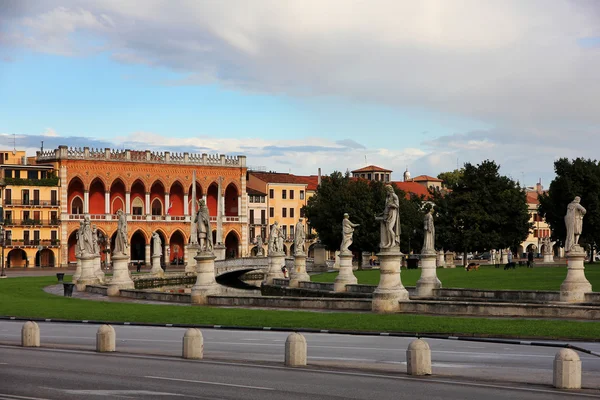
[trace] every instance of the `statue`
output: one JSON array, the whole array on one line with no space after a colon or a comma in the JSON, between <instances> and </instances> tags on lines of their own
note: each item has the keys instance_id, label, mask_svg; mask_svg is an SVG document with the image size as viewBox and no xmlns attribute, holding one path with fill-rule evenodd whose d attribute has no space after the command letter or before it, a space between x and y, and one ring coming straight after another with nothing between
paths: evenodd
<instances>
[{"instance_id":1,"label":"statue","mask_svg":"<svg viewBox=\"0 0 600 400\"><path fill-rule=\"evenodd\" d=\"M271 254L275 253L282 252L283 247L281 246L280 248L280 242L279 238L280 234L280 230L278 224L278 222L274 222L272 226L269 238L268 245L268 253Z\"/></svg>"},{"instance_id":2,"label":"statue","mask_svg":"<svg viewBox=\"0 0 600 400\"><path fill-rule=\"evenodd\" d=\"M552 255L552 247L550 237L545 237L542 239L543 253L545 255Z\"/></svg>"},{"instance_id":3,"label":"statue","mask_svg":"<svg viewBox=\"0 0 600 400\"><path fill-rule=\"evenodd\" d=\"M278 228L277 244L277 248L279 252L284 252L284 243L285 237L283 231L281 227Z\"/></svg>"},{"instance_id":4,"label":"statue","mask_svg":"<svg viewBox=\"0 0 600 400\"><path fill-rule=\"evenodd\" d=\"M162 245L160 237L158 233L154 232L152 235L153 243L153 257L157 257L156 256L160 257L162 254Z\"/></svg>"},{"instance_id":5,"label":"statue","mask_svg":"<svg viewBox=\"0 0 600 400\"><path fill-rule=\"evenodd\" d=\"M80 223L78 238L78 243L77 247L81 256L88 256L98 254L94 252L95 250L94 237L91 226L89 215L86 215Z\"/></svg>"},{"instance_id":6,"label":"statue","mask_svg":"<svg viewBox=\"0 0 600 400\"><path fill-rule=\"evenodd\" d=\"M583 217L586 213L586 209L580 205L580 197L576 196L572 202L567 206L567 213L565 217L566 232L565 247L565 252L572 251L573 247L578 246L578 241L582 231L582 223Z\"/></svg>"},{"instance_id":7,"label":"statue","mask_svg":"<svg viewBox=\"0 0 600 400\"><path fill-rule=\"evenodd\" d=\"M93 254L98 254L99 256L100 250L98 242L98 232L97 227L96 225L92 225L92 242Z\"/></svg>"},{"instance_id":8,"label":"statue","mask_svg":"<svg viewBox=\"0 0 600 400\"><path fill-rule=\"evenodd\" d=\"M423 247L421 253L424 254L435 254L435 229L433 215L433 208L431 208L429 212L425 215L424 220L424 242Z\"/></svg>"},{"instance_id":9,"label":"statue","mask_svg":"<svg viewBox=\"0 0 600 400\"><path fill-rule=\"evenodd\" d=\"M380 248L391 248L400 244L400 228L399 205L399 199L391 185L386 185L386 199L384 212L381 216L377 216L376 219L381 221L380 231L381 235Z\"/></svg>"},{"instance_id":10,"label":"statue","mask_svg":"<svg viewBox=\"0 0 600 400\"><path fill-rule=\"evenodd\" d=\"M306 248L305 241L306 237L305 235L304 226L302 222L304 219L300 218L295 227L294 236L294 253L298 255L304 255L306 252Z\"/></svg>"},{"instance_id":11,"label":"statue","mask_svg":"<svg viewBox=\"0 0 600 400\"><path fill-rule=\"evenodd\" d=\"M115 245L113 251L113 255L118 254L127 255L129 254L128 249L129 245L127 239L127 221L125 213L121 210L118 210L117 213L118 224L116 237L115 240Z\"/></svg>"},{"instance_id":12,"label":"statue","mask_svg":"<svg viewBox=\"0 0 600 400\"><path fill-rule=\"evenodd\" d=\"M340 253L349 253L349 247L352 243L354 228L359 226L359 224L355 224L350 221L348 213L344 213L344 218L342 222L342 233L343 239L340 248Z\"/></svg>"},{"instance_id":13,"label":"statue","mask_svg":"<svg viewBox=\"0 0 600 400\"><path fill-rule=\"evenodd\" d=\"M204 200L200 200L199 208L197 213L196 220L196 228L198 236L198 243L200 247L200 251L212 252L213 248L212 235L210 224L210 220L209 211Z\"/></svg>"},{"instance_id":14,"label":"statue","mask_svg":"<svg viewBox=\"0 0 600 400\"><path fill-rule=\"evenodd\" d=\"M260 235L256 237L257 247L256 255L257 257L261 257L264 256L264 253L262 235L261 237Z\"/></svg>"}]
</instances>

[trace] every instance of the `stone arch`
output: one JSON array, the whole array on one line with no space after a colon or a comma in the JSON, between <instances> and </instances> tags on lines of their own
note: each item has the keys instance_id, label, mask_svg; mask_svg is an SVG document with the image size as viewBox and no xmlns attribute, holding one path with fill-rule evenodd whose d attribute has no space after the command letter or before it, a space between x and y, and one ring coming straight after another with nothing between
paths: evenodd
<instances>
[{"instance_id":1,"label":"stone arch","mask_svg":"<svg viewBox=\"0 0 600 400\"><path fill-rule=\"evenodd\" d=\"M125 182L122 178L118 177L112 181L110 188L110 213L115 214L119 209L124 211L125 213L126 209L126 187Z\"/></svg>"},{"instance_id":2,"label":"stone arch","mask_svg":"<svg viewBox=\"0 0 600 400\"><path fill-rule=\"evenodd\" d=\"M77 235L78 229L76 228L69 234L67 244L67 261L68 263L72 263L77 261L75 255L76 246L77 242Z\"/></svg>"},{"instance_id":3,"label":"stone arch","mask_svg":"<svg viewBox=\"0 0 600 400\"><path fill-rule=\"evenodd\" d=\"M23 249L15 248L8 252L7 257L6 263L7 268L14 267L28 267L28 260L27 253Z\"/></svg>"},{"instance_id":4,"label":"stone arch","mask_svg":"<svg viewBox=\"0 0 600 400\"><path fill-rule=\"evenodd\" d=\"M83 211L84 207L84 202L82 197L78 196L74 196L69 204L70 213L73 214L78 214L80 215L85 213Z\"/></svg>"},{"instance_id":5,"label":"stone arch","mask_svg":"<svg viewBox=\"0 0 600 400\"><path fill-rule=\"evenodd\" d=\"M209 215L212 216L216 216L218 207L217 205L219 196L218 193L218 187L217 183L213 182L209 186L207 190L207 201L206 199L208 210L209 208Z\"/></svg>"},{"instance_id":6,"label":"stone arch","mask_svg":"<svg viewBox=\"0 0 600 400\"><path fill-rule=\"evenodd\" d=\"M169 190L170 196L170 204L166 206L168 211L168 215L175 216L184 216L184 186L179 180L175 180L171 185Z\"/></svg>"},{"instance_id":7,"label":"stone arch","mask_svg":"<svg viewBox=\"0 0 600 400\"><path fill-rule=\"evenodd\" d=\"M241 243L239 235L235 230L230 230L227 234L225 238L226 258L240 258L240 243Z\"/></svg>"},{"instance_id":8,"label":"stone arch","mask_svg":"<svg viewBox=\"0 0 600 400\"><path fill-rule=\"evenodd\" d=\"M148 239L146 233L142 229L138 229L130 236L130 258L132 262L137 261L145 262L145 247L148 243Z\"/></svg>"},{"instance_id":9,"label":"stone arch","mask_svg":"<svg viewBox=\"0 0 600 400\"><path fill-rule=\"evenodd\" d=\"M533 251L535 254L537 251L537 246L533 243L529 243L526 248L526 252L529 253L531 251Z\"/></svg>"},{"instance_id":10,"label":"stone arch","mask_svg":"<svg viewBox=\"0 0 600 400\"><path fill-rule=\"evenodd\" d=\"M151 202L151 212L153 216L160 216L164 214L163 209L164 211L163 200L162 202L160 198L154 198Z\"/></svg>"},{"instance_id":11,"label":"stone arch","mask_svg":"<svg viewBox=\"0 0 600 400\"><path fill-rule=\"evenodd\" d=\"M70 180L67 189L68 214L83 214L84 210L83 209L84 187L83 180L79 176L75 176ZM73 210L72 206L73 204L73 200L75 197L79 197L81 201L81 208L79 209Z\"/></svg>"},{"instance_id":12,"label":"stone arch","mask_svg":"<svg viewBox=\"0 0 600 400\"><path fill-rule=\"evenodd\" d=\"M159 236L161 240L161 265L164 258L164 249L167 244L167 235L163 230L162 228L157 228L154 232L158 233ZM151 237L150 242L150 247L151 245L150 251L151 257L154 253L154 242Z\"/></svg>"},{"instance_id":13,"label":"stone arch","mask_svg":"<svg viewBox=\"0 0 600 400\"><path fill-rule=\"evenodd\" d=\"M225 202L224 200L225 205L224 216L238 216L238 207L239 203L238 202L239 192L236 185L234 183L230 183L226 188L225 193Z\"/></svg>"},{"instance_id":14,"label":"stone arch","mask_svg":"<svg viewBox=\"0 0 600 400\"><path fill-rule=\"evenodd\" d=\"M142 179L136 179L131 186L130 192L131 210L131 215L145 215L146 213L145 201L146 187ZM136 204L134 207L134 203Z\"/></svg>"},{"instance_id":15,"label":"stone arch","mask_svg":"<svg viewBox=\"0 0 600 400\"><path fill-rule=\"evenodd\" d=\"M180 229L176 229L176 230L172 232L169 238L169 248L170 250L169 259L170 264L183 265L183 261L185 248L185 244L187 243L186 236Z\"/></svg>"},{"instance_id":16,"label":"stone arch","mask_svg":"<svg viewBox=\"0 0 600 400\"><path fill-rule=\"evenodd\" d=\"M35 256L35 267L55 267L55 256L53 251L47 248L38 250Z\"/></svg>"},{"instance_id":17,"label":"stone arch","mask_svg":"<svg viewBox=\"0 0 600 400\"><path fill-rule=\"evenodd\" d=\"M104 182L102 178L96 176L91 182L89 186L89 214L105 214L105 197L106 187Z\"/></svg>"},{"instance_id":18,"label":"stone arch","mask_svg":"<svg viewBox=\"0 0 600 400\"><path fill-rule=\"evenodd\" d=\"M152 183L150 190L150 211L149 209L151 215L159 216L165 214L165 210L164 206L166 189L164 183L159 178Z\"/></svg>"}]
</instances>

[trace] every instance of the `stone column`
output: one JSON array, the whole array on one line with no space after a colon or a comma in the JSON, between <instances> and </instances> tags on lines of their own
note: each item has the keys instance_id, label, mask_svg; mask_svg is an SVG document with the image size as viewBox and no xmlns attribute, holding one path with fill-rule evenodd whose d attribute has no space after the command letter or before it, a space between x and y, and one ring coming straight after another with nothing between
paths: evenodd
<instances>
[{"instance_id":1,"label":"stone column","mask_svg":"<svg viewBox=\"0 0 600 400\"><path fill-rule=\"evenodd\" d=\"M433 289L437 289L441 287L441 283L437 276L436 260L437 256L434 251L430 254L421 254L421 276L416 285L416 294L420 297L433 297Z\"/></svg>"},{"instance_id":2,"label":"stone column","mask_svg":"<svg viewBox=\"0 0 600 400\"><path fill-rule=\"evenodd\" d=\"M150 202L150 194L151 193L147 192L145 194L145 215L151 215Z\"/></svg>"},{"instance_id":3,"label":"stone column","mask_svg":"<svg viewBox=\"0 0 600 400\"><path fill-rule=\"evenodd\" d=\"M292 271L290 271L290 278L289 287L299 287L299 282L304 281L310 281L310 277L306 271L306 258L307 258L306 254L294 254L294 267Z\"/></svg>"},{"instance_id":4,"label":"stone column","mask_svg":"<svg viewBox=\"0 0 600 400\"><path fill-rule=\"evenodd\" d=\"M105 193L105 214L110 214L110 193L111 192L107 191Z\"/></svg>"},{"instance_id":5,"label":"stone column","mask_svg":"<svg viewBox=\"0 0 600 400\"><path fill-rule=\"evenodd\" d=\"M90 255L85 255L79 257L81 264L81 274L76 284L77 291L85 291L87 285L96 285L101 282L95 274L95 266L94 261L96 256L92 254Z\"/></svg>"},{"instance_id":6,"label":"stone column","mask_svg":"<svg viewBox=\"0 0 600 400\"><path fill-rule=\"evenodd\" d=\"M351 284L357 284L357 278L353 275L352 260L353 256L351 252L339 252L339 272L334 282L334 292L346 292L346 285Z\"/></svg>"},{"instance_id":7,"label":"stone column","mask_svg":"<svg viewBox=\"0 0 600 400\"><path fill-rule=\"evenodd\" d=\"M195 256L198 254L199 248L198 244L190 243L185 247L185 251L187 254L187 261L185 265L185 274L196 274L196 265L197 267Z\"/></svg>"},{"instance_id":8,"label":"stone column","mask_svg":"<svg viewBox=\"0 0 600 400\"><path fill-rule=\"evenodd\" d=\"M560 301L565 302L574 303L583 302L585 298L585 293L593 291L590 283L586 278L584 270L584 261L586 254L583 248L578 245L574 245L570 251L566 252L567 264L568 269L566 278L560 286Z\"/></svg>"},{"instance_id":9,"label":"stone column","mask_svg":"<svg viewBox=\"0 0 600 400\"><path fill-rule=\"evenodd\" d=\"M165 207L164 211L164 215L166 215L170 205L170 192L169 194L168 192L164 194L164 200L165 198L164 207Z\"/></svg>"},{"instance_id":10,"label":"stone column","mask_svg":"<svg viewBox=\"0 0 600 400\"><path fill-rule=\"evenodd\" d=\"M125 212L127 215L131 214L131 194L128 190L126 193L125 203L126 201L125 208Z\"/></svg>"},{"instance_id":11,"label":"stone column","mask_svg":"<svg viewBox=\"0 0 600 400\"><path fill-rule=\"evenodd\" d=\"M164 275L164 271L161 267L160 255L153 255L152 257L152 261L151 268L149 272L149 275L159 277L163 277Z\"/></svg>"},{"instance_id":12,"label":"stone column","mask_svg":"<svg viewBox=\"0 0 600 400\"><path fill-rule=\"evenodd\" d=\"M105 274L102 270L101 258L100 254L96 254L94 261L94 273L98 278L100 282L100 283L104 283L105 279Z\"/></svg>"},{"instance_id":13,"label":"stone column","mask_svg":"<svg viewBox=\"0 0 600 400\"><path fill-rule=\"evenodd\" d=\"M447 251L445 254L445 268L455 268L454 257L454 252Z\"/></svg>"},{"instance_id":14,"label":"stone column","mask_svg":"<svg viewBox=\"0 0 600 400\"><path fill-rule=\"evenodd\" d=\"M188 216L189 214L189 197L187 193L184 193L183 199L184 205L184 216Z\"/></svg>"},{"instance_id":15,"label":"stone column","mask_svg":"<svg viewBox=\"0 0 600 400\"><path fill-rule=\"evenodd\" d=\"M89 212L89 192L88 190L84 190L84 197L83 212L84 214L88 214Z\"/></svg>"},{"instance_id":16,"label":"stone column","mask_svg":"<svg viewBox=\"0 0 600 400\"><path fill-rule=\"evenodd\" d=\"M316 243L314 249L314 267L316 270L325 271L327 270L327 252L325 248L322 244L318 243Z\"/></svg>"},{"instance_id":17,"label":"stone column","mask_svg":"<svg viewBox=\"0 0 600 400\"><path fill-rule=\"evenodd\" d=\"M402 284L400 269L402 254L399 249L399 245L388 249L382 249L377 255L380 262L380 282L373 294L372 307L372 311L380 313L392 313L400 310L399 300L409 300L408 292Z\"/></svg>"},{"instance_id":18,"label":"stone column","mask_svg":"<svg viewBox=\"0 0 600 400\"><path fill-rule=\"evenodd\" d=\"M544 255L543 262L546 263L553 263L554 261L554 257L552 253L545 253Z\"/></svg>"},{"instance_id":19,"label":"stone column","mask_svg":"<svg viewBox=\"0 0 600 400\"><path fill-rule=\"evenodd\" d=\"M107 291L108 296L118 296L121 289L134 289L134 283L130 275L128 267L129 259L129 255L121 254L114 254L112 258L113 272L113 276Z\"/></svg>"},{"instance_id":20,"label":"stone column","mask_svg":"<svg viewBox=\"0 0 600 400\"><path fill-rule=\"evenodd\" d=\"M150 244L146 244L145 247L144 262L147 267L150 264L151 260L151 246Z\"/></svg>"},{"instance_id":21,"label":"stone column","mask_svg":"<svg viewBox=\"0 0 600 400\"><path fill-rule=\"evenodd\" d=\"M216 283L214 261L216 257L211 252L201 252L195 257L197 266L196 271L197 279L195 284L192 289L191 296L191 303L194 304L204 305L208 303L208 296L220 293L220 285Z\"/></svg>"},{"instance_id":22,"label":"stone column","mask_svg":"<svg viewBox=\"0 0 600 400\"><path fill-rule=\"evenodd\" d=\"M445 267L445 261L444 252L442 248L438 253L437 260L437 266L440 267Z\"/></svg>"},{"instance_id":23,"label":"stone column","mask_svg":"<svg viewBox=\"0 0 600 400\"><path fill-rule=\"evenodd\" d=\"M268 256L268 269L264 279L263 283L271 285L274 279L284 279L284 275L281 269L285 264L285 253L281 252L270 254Z\"/></svg>"},{"instance_id":24,"label":"stone column","mask_svg":"<svg viewBox=\"0 0 600 400\"><path fill-rule=\"evenodd\" d=\"M339 251L335 251L334 256L334 263L333 268L337 270L341 269L340 268L340 253Z\"/></svg>"},{"instance_id":25,"label":"stone column","mask_svg":"<svg viewBox=\"0 0 600 400\"><path fill-rule=\"evenodd\" d=\"M164 243L163 248L163 261L165 265L169 265L169 254L168 249L169 251L169 245L168 243Z\"/></svg>"},{"instance_id":26,"label":"stone column","mask_svg":"<svg viewBox=\"0 0 600 400\"><path fill-rule=\"evenodd\" d=\"M82 271L82 262L80 257L76 257L77 264L76 265L76 269L73 276L72 277L72 283L78 283L78 281L81 275Z\"/></svg>"},{"instance_id":27,"label":"stone column","mask_svg":"<svg viewBox=\"0 0 600 400\"><path fill-rule=\"evenodd\" d=\"M501 250L501 259L500 263L503 264L507 264L508 262L508 254L506 250Z\"/></svg>"},{"instance_id":28,"label":"stone column","mask_svg":"<svg viewBox=\"0 0 600 400\"><path fill-rule=\"evenodd\" d=\"M372 267L370 263L371 256L371 252L363 252L361 254L362 259L361 261L363 270L364 269L369 268L373 268Z\"/></svg>"}]
</instances>

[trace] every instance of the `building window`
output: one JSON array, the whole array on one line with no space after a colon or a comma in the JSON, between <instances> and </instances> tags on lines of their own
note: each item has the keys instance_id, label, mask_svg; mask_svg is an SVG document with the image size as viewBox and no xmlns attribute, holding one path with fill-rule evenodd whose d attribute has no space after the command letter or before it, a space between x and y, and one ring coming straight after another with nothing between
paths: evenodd
<instances>
[{"instance_id":1,"label":"building window","mask_svg":"<svg viewBox=\"0 0 600 400\"><path fill-rule=\"evenodd\" d=\"M269 214L270 218L274 218L274 207L270 207L269 210Z\"/></svg>"},{"instance_id":2,"label":"building window","mask_svg":"<svg viewBox=\"0 0 600 400\"><path fill-rule=\"evenodd\" d=\"M40 205L40 193L39 189L34 189L33 194L33 205Z\"/></svg>"},{"instance_id":3,"label":"building window","mask_svg":"<svg viewBox=\"0 0 600 400\"><path fill-rule=\"evenodd\" d=\"M286 199L287 197L287 190L283 189L285 190L282 190L282 199Z\"/></svg>"},{"instance_id":4,"label":"building window","mask_svg":"<svg viewBox=\"0 0 600 400\"><path fill-rule=\"evenodd\" d=\"M265 203L265 196L260 196L261 203Z\"/></svg>"},{"instance_id":5,"label":"building window","mask_svg":"<svg viewBox=\"0 0 600 400\"><path fill-rule=\"evenodd\" d=\"M23 234L23 239L24 245L29 245L30 243L30 232L28 231L24 231Z\"/></svg>"},{"instance_id":6,"label":"building window","mask_svg":"<svg viewBox=\"0 0 600 400\"><path fill-rule=\"evenodd\" d=\"M10 205L12 200L11 197L12 193L11 189L6 189L4 190L5 200L4 198L5 202L6 205Z\"/></svg>"},{"instance_id":7,"label":"building window","mask_svg":"<svg viewBox=\"0 0 600 400\"><path fill-rule=\"evenodd\" d=\"M41 222L41 212L39 211L34 211L34 218L33 218L36 224L42 223Z\"/></svg>"},{"instance_id":8,"label":"building window","mask_svg":"<svg viewBox=\"0 0 600 400\"><path fill-rule=\"evenodd\" d=\"M250 228L249 226L249 231L250 241L253 242L255 238L255 228L251 226Z\"/></svg>"},{"instance_id":9,"label":"building window","mask_svg":"<svg viewBox=\"0 0 600 400\"><path fill-rule=\"evenodd\" d=\"M266 217L265 213L266 214L265 210L261 210L261 225L265 225L266 223L266 218L264 217Z\"/></svg>"},{"instance_id":10,"label":"building window","mask_svg":"<svg viewBox=\"0 0 600 400\"><path fill-rule=\"evenodd\" d=\"M250 210L250 224L254 225L255 221L254 223L254 210Z\"/></svg>"},{"instance_id":11,"label":"building window","mask_svg":"<svg viewBox=\"0 0 600 400\"><path fill-rule=\"evenodd\" d=\"M51 224L57 224L58 222L58 218L57 213L56 211L52 211L51 213L50 211L50 220Z\"/></svg>"},{"instance_id":12,"label":"building window","mask_svg":"<svg viewBox=\"0 0 600 400\"><path fill-rule=\"evenodd\" d=\"M294 210L295 210L294 208L290 208L290 218L294 218Z\"/></svg>"},{"instance_id":13,"label":"building window","mask_svg":"<svg viewBox=\"0 0 600 400\"><path fill-rule=\"evenodd\" d=\"M31 180L37 180L38 178L38 171L33 171L29 170L28 172L27 170L27 178Z\"/></svg>"},{"instance_id":14,"label":"building window","mask_svg":"<svg viewBox=\"0 0 600 400\"><path fill-rule=\"evenodd\" d=\"M12 178L13 176L13 170L11 169L5 169L4 174L5 178Z\"/></svg>"},{"instance_id":15,"label":"building window","mask_svg":"<svg viewBox=\"0 0 600 400\"><path fill-rule=\"evenodd\" d=\"M8 224L12 223L12 211L6 211L5 214L5 223L9 223Z\"/></svg>"},{"instance_id":16,"label":"building window","mask_svg":"<svg viewBox=\"0 0 600 400\"><path fill-rule=\"evenodd\" d=\"M57 192L56 190L52 190L51 193L51 205L58 205L57 198Z\"/></svg>"},{"instance_id":17,"label":"building window","mask_svg":"<svg viewBox=\"0 0 600 400\"><path fill-rule=\"evenodd\" d=\"M132 205L132 214L135 215L143 215L143 202L140 197L137 197L133 200Z\"/></svg>"},{"instance_id":18,"label":"building window","mask_svg":"<svg viewBox=\"0 0 600 400\"><path fill-rule=\"evenodd\" d=\"M26 220L30 220L30 211L23 211L23 214L22 214L24 222Z\"/></svg>"},{"instance_id":19,"label":"building window","mask_svg":"<svg viewBox=\"0 0 600 400\"><path fill-rule=\"evenodd\" d=\"M274 199L274 189L270 189L269 192L269 198Z\"/></svg>"},{"instance_id":20,"label":"building window","mask_svg":"<svg viewBox=\"0 0 600 400\"><path fill-rule=\"evenodd\" d=\"M38 230L36 230L32 233L34 233L34 245L39 245L40 243L40 231Z\"/></svg>"},{"instance_id":21,"label":"building window","mask_svg":"<svg viewBox=\"0 0 600 400\"><path fill-rule=\"evenodd\" d=\"M57 232L58 231L52 230L51 233L51 244L58 244L57 241L58 241Z\"/></svg>"},{"instance_id":22,"label":"building window","mask_svg":"<svg viewBox=\"0 0 600 400\"><path fill-rule=\"evenodd\" d=\"M294 198L294 190L290 190L290 199L293 200Z\"/></svg>"},{"instance_id":23,"label":"building window","mask_svg":"<svg viewBox=\"0 0 600 400\"><path fill-rule=\"evenodd\" d=\"M304 190L300 190L300 200L304 200L305 196L305 194Z\"/></svg>"},{"instance_id":24,"label":"building window","mask_svg":"<svg viewBox=\"0 0 600 400\"><path fill-rule=\"evenodd\" d=\"M287 227L286 225L282 225L281 230L282 228L282 234L284 238L287 237Z\"/></svg>"},{"instance_id":25,"label":"building window","mask_svg":"<svg viewBox=\"0 0 600 400\"><path fill-rule=\"evenodd\" d=\"M375 175L374 173L375 181L379 181L379 175L377 172Z\"/></svg>"},{"instance_id":26,"label":"building window","mask_svg":"<svg viewBox=\"0 0 600 400\"><path fill-rule=\"evenodd\" d=\"M282 217L285 218L287 217L287 210L284 206L284 208L282 208Z\"/></svg>"},{"instance_id":27,"label":"building window","mask_svg":"<svg viewBox=\"0 0 600 400\"><path fill-rule=\"evenodd\" d=\"M261 236L262 240L265 240L267 236L266 235L266 226L262 226L261 229Z\"/></svg>"},{"instance_id":28,"label":"building window","mask_svg":"<svg viewBox=\"0 0 600 400\"><path fill-rule=\"evenodd\" d=\"M303 218L304 218L305 215L304 208L301 208L300 211L300 217Z\"/></svg>"},{"instance_id":29,"label":"building window","mask_svg":"<svg viewBox=\"0 0 600 400\"><path fill-rule=\"evenodd\" d=\"M371 173L368 173L367 175L367 179L369 180L373 179L370 177L372 176Z\"/></svg>"},{"instance_id":30,"label":"building window","mask_svg":"<svg viewBox=\"0 0 600 400\"><path fill-rule=\"evenodd\" d=\"M30 201L29 194L29 190L27 189L23 189L22 192L22 204L25 205L29 205L29 199Z\"/></svg>"}]
</instances>

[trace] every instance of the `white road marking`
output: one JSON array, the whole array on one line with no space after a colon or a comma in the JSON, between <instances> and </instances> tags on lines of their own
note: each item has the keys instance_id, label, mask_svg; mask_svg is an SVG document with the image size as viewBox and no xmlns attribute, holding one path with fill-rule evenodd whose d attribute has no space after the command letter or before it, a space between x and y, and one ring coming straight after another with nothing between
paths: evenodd
<instances>
[{"instance_id":1,"label":"white road marking","mask_svg":"<svg viewBox=\"0 0 600 400\"><path fill-rule=\"evenodd\" d=\"M33 400L49 400L51 399L44 398L32 397L20 396L9 394L4 394L0 393L0 396L6 396L6 398L11 399Z\"/></svg>"},{"instance_id":2,"label":"white road marking","mask_svg":"<svg viewBox=\"0 0 600 400\"><path fill-rule=\"evenodd\" d=\"M312 356L307 357L310 359L316 359L333 360L352 361L358 361L371 362L375 362L378 361L373 359L353 358L333 357L328 357Z\"/></svg>"},{"instance_id":3,"label":"white road marking","mask_svg":"<svg viewBox=\"0 0 600 400\"><path fill-rule=\"evenodd\" d=\"M80 390L62 389L58 389L61 391L69 394L82 395L109 396L141 395L158 396L156 395L167 396L184 396L181 394L166 392L156 392L145 390Z\"/></svg>"},{"instance_id":4,"label":"white road marking","mask_svg":"<svg viewBox=\"0 0 600 400\"><path fill-rule=\"evenodd\" d=\"M225 386L243 388L253 389L260 390L275 390L275 388L260 387L234 384L222 383L203 381L195 380L191 380L175 378L160 377L152 376L144 376L145 378L154 379L166 380L175 381L205 384L212 385Z\"/></svg>"},{"instance_id":5,"label":"white road marking","mask_svg":"<svg viewBox=\"0 0 600 400\"><path fill-rule=\"evenodd\" d=\"M0 365L8 365L8 363L0 362Z\"/></svg>"}]
</instances>

